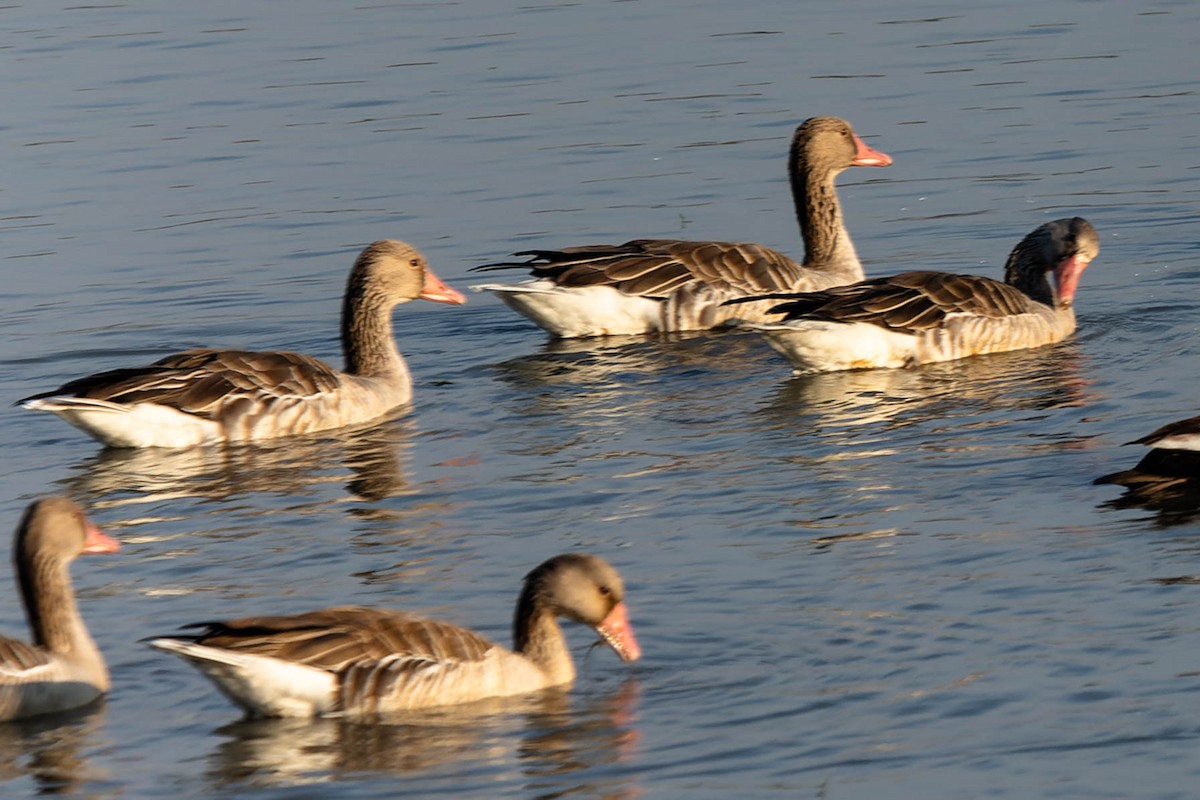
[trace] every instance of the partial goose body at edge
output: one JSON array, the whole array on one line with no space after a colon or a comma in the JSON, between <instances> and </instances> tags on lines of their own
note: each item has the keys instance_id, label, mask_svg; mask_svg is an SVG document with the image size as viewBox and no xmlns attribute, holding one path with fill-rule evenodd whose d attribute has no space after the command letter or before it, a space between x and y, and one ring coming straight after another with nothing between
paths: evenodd
<instances>
[{"instance_id":1,"label":"partial goose body at edge","mask_svg":"<svg viewBox=\"0 0 1200 800\"><path fill-rule=\"evenodd\" d=\"M857 369L900 368L991 353L1039 347L1061 341L1075 331L1076 319L1071 302L1079 275L1099 250L1098 238L1088 221L1075 217L1041 225L1013 249L1004 282L985 277L926 271L911 272L811 293L773 295L779 303L772 310L784 319L771 323L746 326L763 332L769 344L790 361L796 374ZM1057 290L1052 290L1043 277L1048 270L1055 273Z\"/></svg>"},{"instance_id":2,"label":"partial goose body at edge","mask_svg":"<svg viewBox=\"0 0 1200 800\"><path fill-rule=\"evenodd\" d=\"M594 627L624 660L634 660L641 654L627 619L619 575L602 558L572 554L552 558L529 574L519 600L514 627L515 650L510 651L473 632L456 625L396 611L358 607L339 607L290 616L256 617L194 625L199 633L149 639L149 645L182 657L214 681L221 691L252 716L308 716L337 715L364 717L520 695L571 683L575 673L553 610Z\"/></svg>"},{"instance_id":3,"label":"partial goose body at edge","mask_svg":"<svg viewBox=\"0 0 1200 800\"><path fill-rule=\"evenodd\" d=\"M1141 444L1157 449L1169 450L1200 451L1200 415L1164 425L1145 436L1135 440L1130 444Z\"/></svg>"},{"instance_id":4,"label":"partial goose body at edge","mask_svg":"<svg viewBox=\"0 0 1200 800\"><path fill-rule=\"evenodd\" d=\"M1094 484L1120 484L1133 491L1144 499L1153 500L1166 498L1179 505L1181 500L1188 507L1200 507L1200 415L1166 424L1144 436L1125 444L1142 444L1150 449L1133 468L1105 475L1094 480Z\"/></svg>"},{"instance_id":5,"label":"partial goose body at edge","mask_svg":"<svg viewBox=\"0 0 1200 800\"><path fill-rule=\"evenodd\" d=\"M411 402L412 384L408 369L392 338L391 312L396 304L417 298L455 304L466 302L460 293L446 285L426 267L420 252L402 242L384 239L363 250L348 280L342 318L342 338L347 367L341 372L313 357L292 352L195 349L169 356L144 367L116 369L74 380L56 389L17 402L27 409L52 412L109 446L181 448L218 442L240 442L303 434L371 422Z\"/></svg>"},{"instance_id":6,"label":"partial goose body at edge","mask_svg":"<svg viewBox=\"0 0 1200 800\"><path fill-rule=\"evenodd\" d=\"M77 505L63 497L48 497L30 504L18 528L14 550L14 561L34 643L0 636L0 722L65 711L87 705L108 691L110 683L107 668L79 613L68 573L69 562L81 553L111 553L119 549L119 543L88 522Z\"/></svg>"},{"instance_id":7,"label":"partial goose body at edge","mask_svg":"<svg viewBox=\"0 0 1200 800\"><path fill-rule=\"evenodd\" d=\"M797 127L789 158L789 177L807 255L802 263L763 245L741 242L638 239L619 245L592 245L551 250L535 250L514 254L532 257L526 262L503 262L475 268L481 270L528 268L535 279L517 284L482 284L471 288L488 291L556 337L565 338L710 329L748 321L767 321L768 303L731 307L721 305L728 299L774 292L818 290L863 279L862 267L844 224L833 180L849 166L890 166L890 157L865 145L843 119L816 116Z\"/></svg>"}]
</instances>

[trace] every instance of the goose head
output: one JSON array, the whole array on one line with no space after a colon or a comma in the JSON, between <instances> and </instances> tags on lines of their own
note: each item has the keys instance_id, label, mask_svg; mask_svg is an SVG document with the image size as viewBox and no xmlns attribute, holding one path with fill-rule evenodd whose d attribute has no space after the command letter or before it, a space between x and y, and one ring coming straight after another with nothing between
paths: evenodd
<instances>
[{"instance_id":1,"label":"goose head","mask_svg":"<svg viewBox=\"0 0 1200 800\"><path fill-rule=\"evenodd\" d=\"M1006 281L1022 289L1036 299L1065 309L1071 306L1082 272L1100 251L1099 237L1095 229L1085 218L1074 217L1060 219L1045 223L1026 236L1013 250L1006 267ZM1053 273L1054 298L1045 297L1045 273Z\"/></svg>"},{"instance_id":2,"label":"goose head","mask_svg":"<svg viewBox=\"0 0 1200 800\"><path fill-rule=\"evenodd\" d=\"M794 136L791 155L793 161L806 163L809 172L836 174L852 166L888 166L893 163L890 156L867 145L853 130L849 123L840 118L831 116L819 116L808 119L798 127Z\"/></svg>"},{"instance_id":3,"label":"goose head","mask_svg":"<svg viewBox=\"0 0 1200 800\"><path fill-rule=\"evenodd\" d=\"M47 559L62 562L69 562L79 555L84 554L117 552L120 544L91 523L78 505L66 497L52 496L37 500L28 506L18 528L14 552L14 557L18 564L30 564Z\"/></svg>"},{"instance_id":4,"label":"goose head","mask_svg":"<svg viewBox=\"0 0 1200 800\"><path fill-rule=\"evenodd\" d=\"M351 272L346 293L347 298L367 296L390 299L394 303L418 299L451 304L462 304L467 301L462 294L446 284L428 268L425 257L414 247L400 240L380 240L371 244L360 253Z\"/></svg>"},{"instance_id":5,"label":"goose head","mask_svg":"<svg viewBox=\"0 0 1200 800\"><path fill-rule=\"evenodd\" d=\"M526 576L523 595L533 599L533 604L553 614L592 627L623 661L636 661L640 656L640 649L628 619L622 579L615 569L603 559L590 554L563 554L545 561Z\"/></svg>"}]
</instances>

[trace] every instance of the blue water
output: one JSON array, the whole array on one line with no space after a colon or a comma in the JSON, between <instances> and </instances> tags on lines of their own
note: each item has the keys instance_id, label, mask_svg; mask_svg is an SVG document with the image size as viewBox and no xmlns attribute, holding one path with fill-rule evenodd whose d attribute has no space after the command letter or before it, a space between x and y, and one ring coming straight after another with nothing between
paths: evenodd
<instances>
[{"instance_id":1,"label":"blue water","mask_svg":"<svg viewBox=\"0 0 1200 800\"><path fill-rule=\"evenodd\" d=\"M189 345L290 348L338 361L336 325L344 274L364 243L389 236L416 243L442 278L465 290L471 267L522 249L662 236L748 240L801 253L783 167L791 129L808 115L837 114L896 162L886 170L848 170L839 182L848 224L869 274L928 267L997 275L1012 244L1044 220L1081 214L1099 229L1103 248L1080 285L1078 335L1060 346L914 370L790 378L787 365L752 333L555 343L485 294L460 309L416 302L396 312L397 337L417 379L413 412L370 431L219 452L110 453L54 418L11 408L0 417L6 447L0 525L13 526L32 497L67 492L126 545L119 555L79 560L73 570L87 619L116 681L107 703L85 714L0 729L4 797L434 797L1191 798L1200 770L1200 589L1197 515L1113 504L1122 490L1090 483L1143 455L1120 444L1196 411L1199 291L1195 66L1200 10L1186 2L794 3L667 0L528 5L477 1L353 5L295 2L15 6L0 10L3 284L0 288L0 396L13 400L92 371L148 361ZM581 679L568 697L467 718L453 714L382 727L295 721L246 723L200 674L136 641L198 619L356 603L400 606L456 620L504 641L520 576L548 555L580 548L606 555L624 574L644 660L630 668L571 629ZM23 613L11 588L0 606L0 632L24 635Z\"/></svg>"}]
</instances>

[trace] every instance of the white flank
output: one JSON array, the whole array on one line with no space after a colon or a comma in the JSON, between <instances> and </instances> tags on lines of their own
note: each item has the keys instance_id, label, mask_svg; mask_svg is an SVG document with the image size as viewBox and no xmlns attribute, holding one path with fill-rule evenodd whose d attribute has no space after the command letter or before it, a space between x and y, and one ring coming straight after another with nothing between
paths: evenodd
<instances>
[{"instance_id":1,"label":"white flank","mask_svg":"<svg viewBox=\"0 0 1200 800\"><path fill-rule=\"evenodd\" d=\"M221 436L219 424L168 407L150 403L127 405L94 399L63 396L28 400L21 406L28 409L53 413L107 445L117 447L151 447L184 448L218 440Z\"/></svg>"},{"instance_id":2,"label":"white flank","mask_svg":"<svg viewBox=\"0 0 1200 800\"><path fill-rule=\"evenodd\" d=\"M530 319L553 335L564 338L652 333L663 329L663 305L661 301L623 294L612 287L602 286L562 288L545 279L513 285L491 284L471 286L474 291L489 291L514 310Z\"/></svg>"},{"instance_id":3,"label":"white flank","mask_svg":"<svg viewBox=\"0 0 1200 800\"><path fill-rule=\"evenodd\" d=\"M817 372L880 368L897 368L909 365L917 358L918 337L889 330L869 323L839 323L815 320L801 320L796 322L776 324L753 324L745 326L763 333L771 347L788 359L796 375Z\"/></svg>"},{"instance_id":4,"label":"white flank","mask_svg":"<svg viewBox=\"0 0 1200 800\"><path fill-rule=\"evenodd\" d=\"M333 710L336 678L329 672L268 657L234 652L167 638L160 638L146 642L151 646L177 655L190 662L211 679L225 695L252 714L263 716L304 717L326 714Z\"/></svg>"}]
</instances>

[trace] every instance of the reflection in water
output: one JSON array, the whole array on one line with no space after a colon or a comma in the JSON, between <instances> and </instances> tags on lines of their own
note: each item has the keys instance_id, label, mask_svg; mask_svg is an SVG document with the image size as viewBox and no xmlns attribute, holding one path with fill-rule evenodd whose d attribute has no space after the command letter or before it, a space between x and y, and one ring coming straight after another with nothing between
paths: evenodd
<instances>
[{"instance_id":1,"label":"reflection in water","mask_svg":"<svg viewBox=\"0 0 1200 800\"><path fill-rule=\"evenodd\" d=\"M637 758L640 738L636 725L640 685L635 676L627 676L615 693L590 698L587 713L571 712L564 702L561 708L544 707L539 713L528 716L526 736L517 749L524 774L528 776L525 788L542 797L582 795L610 798L632 798L642 795L641 786L631 785L628 770L600 775L592 774L603 764L630 764Z\"/></svg>"},{"instance_id":2,"label":"reflection in water","mask_svg":"<svg viewBox=\"0 0 1200 800\"><path fill-rule=\"evenodd\" d=\"M1099 507L1117 509L1142 508L1157 512L1157 522L1164 527L1187 522L1200 517L1200 452L1181 450L1151 449L1133 468L1097 478L1093 483L1121 485L1126 490L1120 497L1101 503Z\"/></svg>"},{"instance_id":3,"label":"reflection in water","mask_svg":"<svg viewBox=\"0 0 1200 800\"><path fill-rule=\"evenodd\" d=\"M1080 356L1077 342L1067 342L1057 346L983 356L907 369L851 371L792 377L783 382L767 410L793 426L798 408L817 414L820 425L853 425L886 421L903 416L902 424L944 415L949 408L960 409L967 403L990 409L1047 409L1086 404L1088 383L1080 374ZM599 343L594 340L549 341L541 352L497 365L503 379L522 391L535 392L533 411L577 412L587 405L605 408L609 413L628 413L636 399L627 393L641 381L696 372L732 372L720 380L738 380L757 375L777 358L756 336L712 332L655 337L610 337ZM574 393L552 394L539 390L564 386L575 388ZM661 407L661 396L653 400Z\"/></svg>"},{"instance_id":4,"label":"reflection in water","mask_svg":"<svg viewBox=\"0 0 1200 800\"><path fill-rule=\"evenodd\" d=\"M488 773L508 773L519 768L536 788L556 796L571 793L564 782L570 779L573 787L603 784L603 796L622 798L640 795L626 774L597 777L586 774L592 770L628 760L637 737L635 705L639 696L635 678L630 677L613 693L586 698L580 708L572 708L572 696L564 692L547 691L533 698L492 700L460 708L405 714L403 722L370 724L332 719L278 719L244 720L223 726L215 732L225 738L209 757L209 778L216 787L277 787L330 782L365 773L391 774L436 772L445 768L463 776L486 764Z\"/></svg>"},{"instance_id":5,"label":"reflection in water","mask_svg":"<svg viewBox=\"0 0 1200 800\"><path fill-rule=\"evenodd\" d=\"M541 352L495 365L500 378L519 394L511 411L524 417L550 415L571 420L592 428L622 427L639 419L696 420L697 406L719 399L719 384L757 377L757 364L771 355L759 336L717 332L692 332L649 336L606 337L602 340L548 340ZM571 444L568 438L559 437L558 447ZM697 380L704 382L703 392L697 390Z\"/></svg>"},{"instance_id":6,"label":"reflection in water","mask_svg":"<svg viewBox=\"0 0 1200 800\"><path fill-rule=\"evenodd\" d=\"M530 389L560 385L569 385L599 390L628 382L637 378L698 369L711 370L715 362L742 363L750 351L766 355L770 352L757 336L716 331L702 331L640 336L613 336L596 339L547 340L540 352L510 360L495 366L505 380L520 388Z\"/></svg>"},{"instance_id":7,"label":"reflection in water","mask_svg":"<svg viewBox=\"0 0 1200 800\"><path fill-rule=\"evenodd\" d=\"M1088 381L1080 375L1080 354L1074 341L1057 346L996 354L928 365L913 369L884 369L843 372L791 377L778 391L768 411L794 421L798 409L814 415L811 424L826 427L883 423L886 430L944 417L963 417L965 405L981 411L1016 409L1044 410L1088 403Z\"/></svg>"},{"instance_id":8,"label":"reflection in water","mask_svg":"<svg viewBox=\"0 0 1200 800\"><path fill-rule=\"evenodd\" d=\"M284 495L302 495L318 484L342 483L353 496L370 501L411 492L402 464L412 436L411 422L396 420L367 429L337 432L316 437L295 437L254 444L204 447L178 451L155 449L104 449L77 465L63 482L72 495L98 506L114 506L190 497L216 500L257 492Z\"/></svg>"},{"instance_id":9,"label":"reflection in water","mask_svg":"<svg viewBox=\"0 0 1200 800\"><path fill-rule=\"evenodd\" d=\"M0 725L0 782L28 777L35 781L40 795L73 794L82 784L105 778L104 774L90 764L83 754L84 750L95 749L102 743L97 734L104 720L104 700L100 699L91 705L62 713L9 722Z\"/></svg>"}]
</instances>

